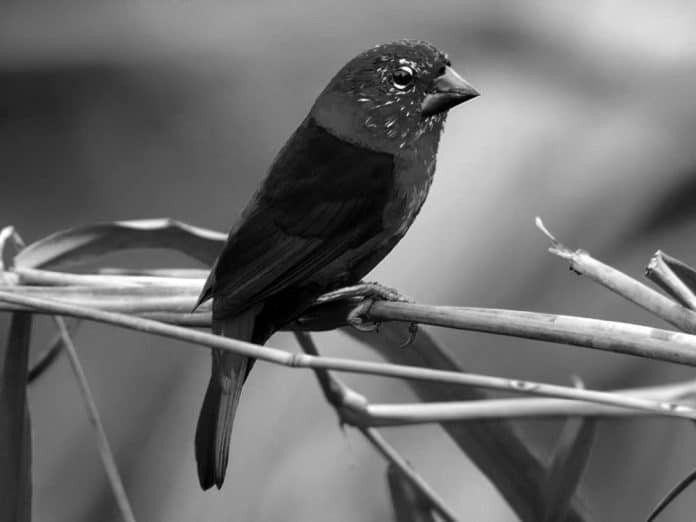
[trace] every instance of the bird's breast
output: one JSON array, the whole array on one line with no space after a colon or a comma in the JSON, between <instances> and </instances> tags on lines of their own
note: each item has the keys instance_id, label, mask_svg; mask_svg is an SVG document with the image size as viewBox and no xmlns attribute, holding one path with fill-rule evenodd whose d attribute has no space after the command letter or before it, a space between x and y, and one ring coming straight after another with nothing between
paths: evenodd
<instances>
[{"instance_id":1,"label":"bird's breast","mask_svg":"<svg viewBox=\"0 0 696 522\"><path fill-rule=\"evenodd\" d=\"M393 190L394 194L385 208L383 218L384 228L387 233L395 235L399 237L403 236L414 221L427 197L435 169L435 154L424 157L417 154L411 157L399 158L395 161L395 170Z\"/></svg>"}]
</instances>

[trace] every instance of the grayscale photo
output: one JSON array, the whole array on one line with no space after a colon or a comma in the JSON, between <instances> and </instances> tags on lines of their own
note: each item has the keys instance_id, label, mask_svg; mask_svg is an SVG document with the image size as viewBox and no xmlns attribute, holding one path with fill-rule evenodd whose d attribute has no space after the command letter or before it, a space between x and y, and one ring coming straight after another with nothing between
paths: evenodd
<instances>
[{"instance_id":1,"label":"grayscale photo","mask_svg":"<svg viewBox=\"0 0 696 522\"><path fill-rule=\"evenodd\" d=\"M690 522L696 520L696 206L696 69L696 5L687 2L416 0L385 1L27 0L0 4L0 522Z\"/></svg>"}]
</instances>

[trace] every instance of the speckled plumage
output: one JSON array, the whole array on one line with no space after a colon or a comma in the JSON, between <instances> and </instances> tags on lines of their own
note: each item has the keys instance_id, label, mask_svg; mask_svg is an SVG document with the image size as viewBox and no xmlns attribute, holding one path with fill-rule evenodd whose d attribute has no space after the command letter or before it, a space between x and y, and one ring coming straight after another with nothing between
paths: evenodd
<instances>
[{"instance_id":1,"label":"speckled plumage","mask_svg":"<svg viewBox=\"0 0 696 522\"><path fill-rule=\"evenodd\" d=\"M298 316L323 292L359 281L382 260L406 232L424 203L433 177L437 149L447 110L425 116L421 108L450 64L446 56L430 44L416 41L402 41L382 45L365 51L346 64L326 86L306 118L277 155L264 182L245 209L214 266L199 300L213 299L214 330L219 333L263 344L275 331ZM196 453L200 483L204 489L222 484L227 463L230 431L241 387L254 362L232 354L214 351L212 374L196 433Z\"/></svg>"},{"instance_id":2,"label":"speckled plumage","mask_svg":"<svg viewBox=\"0 0 696 522\"><path fill-rule=\"evenodd\" d=\"M430 134L436 149L446 116L445 112L425 118L421 116L420 105L433 80L444 67L450 64L448 57L427 42L405 40L377 46L362 53L345 65L334 77L321 94L312 110L320 124L348 141L357 141L371 149L385 150L393 153L416 146L415 142L425 134ZM414 70L416 79L412 89L399 91L388 78L396 66L408 65ZM332 113L332 106L336 102L340 108L336 113ZM350 111L343 110L347 106L351 107Z\"/></svg>"}]
</instances>

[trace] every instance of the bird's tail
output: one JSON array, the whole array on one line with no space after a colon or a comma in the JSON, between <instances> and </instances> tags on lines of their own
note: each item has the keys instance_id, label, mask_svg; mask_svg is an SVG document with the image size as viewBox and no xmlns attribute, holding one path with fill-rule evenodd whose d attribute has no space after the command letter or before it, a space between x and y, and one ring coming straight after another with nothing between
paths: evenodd
<instances>
[{"instance_id":1,"label":"bird's tail","mask_svg":"<svg viewBox=\"0 0 696 522\"><path fill-rule=\"evenodd\" d=\"M231 433L235 414L245 379L253 363L251 359L220 350L212 349L212 372L199 417L195 438L195 449L199 481L202 489L206 490L216 485L218 489L222 486L228 461ZM246 341L251 341L257 311L252 309L233 318L215 321L213 327L214 332L224 336Z\"/></svg>"}]
</instances>

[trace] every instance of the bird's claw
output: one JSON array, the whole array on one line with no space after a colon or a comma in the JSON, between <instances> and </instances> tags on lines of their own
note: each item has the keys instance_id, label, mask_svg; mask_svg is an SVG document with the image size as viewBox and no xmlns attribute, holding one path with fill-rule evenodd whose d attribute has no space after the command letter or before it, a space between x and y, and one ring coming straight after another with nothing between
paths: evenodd
<instances>
[{"instance_id":1,"label":"bird's claw","mask_svg":"<svg viewBox=\"0 0 696 522\"><path fill-rule=\"evenodd\" d=\"M399 345L399 348L406 348L412 344L415 340L417 336L419 328L417 323L411 322L409 325L408 330L409 334L407 338L403 343Z\"/></svg>"},{"instance_id":2,"label":"bird's claw","mask_svg":"<svg viewBox=\"0 0 696 522\"><path fill-rule=\"evenodd\" d=\"M356 307L351 314L357 310L358 318L362 320L358 315L364 315L368 312L370 307L375 300L380 300L396 302L414 303L413 299L401 293L396 289L388 287L376 282L363 282L355 286L361 288L369 305L362 311ZM399 345L400 348L405 348L411 345L414 341L418 332L418 324L411 322L408 329L409 334L405 341ZM365 326L357 327L354 323L350 323L355 327L363 331L379 331L379 323L372 323L367 329Z\"/></svg>"},{"instance_id":3,"label":"bird's claw","mask_svg":"<svg viewBox=\"0 0 696 522\"><path fill-rule=\"evenodd\" d=\"M380 322L373 322L365 319L375 301L383 301L411 303L415 300L394 289L375 282L360 282L359 284L342 288L323 294L317 301L321 304L349 298L358 298L362 299L347 315L347 323L354 328L363 332L379 332ZM418 328L417 324L411 323L409 327L409 336L400 347L406 347L412 344L417 334Z\"/></svg>"},{"instance_id":4,"label":"bird's claw","mask_svg":"<svg viewBox=\"0 0 696 522\"><path fill-rule=\"evenodd\" d=\"M367 298L362 301L349 312L347 319L348 324L349 324L356 329L363 332L378 332L379 328L379 323L377 322L366 321L364 317L368 314L370 309L374 302L374 299Z\"/></svg>"},{"instance_id":5,"label":"bird's claw","mask_svg":"<svg viewBox=\"0 0 696 522\"><path fill-rule=\"evenodd\" d=\"M414 302L414 300L394 289L375 282L360 282L358 284L333 290L322 295L317 299L317 303L319 304L354 298L370 299L397 302Z\"/></svg>"},{"instance_id":6,"label":"bird's claw","mask_svg":"<svg viewBox=\"0 0 696 522\"><path fill-rule=\"evenodd\" d=\"M356 286L362 290L364 296L372 298L376 300L381 300L395 302L404 302L411 303L415 301L412 298L404 294L393 288L385 286L376 282L362 282Z\"/></svg>"}]
</instances>

